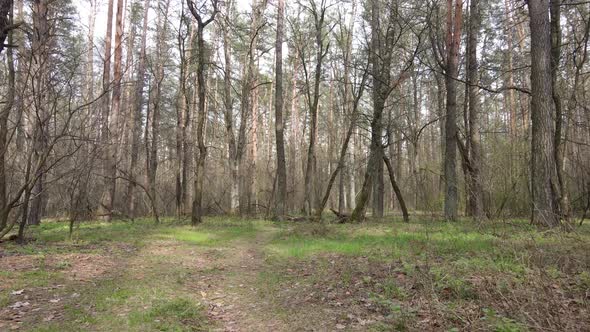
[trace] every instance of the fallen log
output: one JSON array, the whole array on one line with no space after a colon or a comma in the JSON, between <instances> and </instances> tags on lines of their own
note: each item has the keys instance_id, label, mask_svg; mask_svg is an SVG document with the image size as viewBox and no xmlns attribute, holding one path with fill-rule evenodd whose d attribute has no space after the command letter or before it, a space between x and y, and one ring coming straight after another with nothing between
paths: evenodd
<instances>
[{"instance_id":1,"label":"fallen log","mask_svg":"<svg viewBox=\"0 0 590 332\"><path fill-rule=\"evenodd\" d=\"M337 211L332 208L330 208L330 211L336 216L336 220L335 218L334 222L339 223L344 223L348 221L350 219L350 215L343 213L341 213Z\"/></svg>"}]
</instances>

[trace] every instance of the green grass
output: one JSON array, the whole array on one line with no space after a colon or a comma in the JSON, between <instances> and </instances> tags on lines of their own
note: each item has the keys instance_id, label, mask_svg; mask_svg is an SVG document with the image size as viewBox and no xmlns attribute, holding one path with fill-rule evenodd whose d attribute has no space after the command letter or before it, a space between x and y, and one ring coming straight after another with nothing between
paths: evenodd
<instances>
[{"instance_id":1,"label":"green grass","mask_svg":"<svg viewBox=\"0 0 590 332\"><path fill-rule=\"evenodd\" d=\"M415 329L421 305L429 305L447 329L464 326L466 320L487 331L526 331L530 318L519 314L519 310L505 311L502 302L526 303L526 287L538 287L530 290L536 302L543 301L541 289L549 287L565 289L574 297L590 291L590 226L584 226L571 233L538 230L524 221L474 223L466 220L454 223L415 219L409 224L388 220L358 224L285 223L218 217L211 217L195 227L174 219L164 218L159 226L150 219L140 219L133 222L84 222L77 226L70 240L67 222L45 222L27 233L36 240L21 246L13 243L1 243L4 252L30 258L35 268L0 272L0 281L11 286L0 291L0 307L5 307L14 301L9 292L18 289L36 290L58 284L64 284L63 297L77 292L78 298L64 303L63 319L53 322L37 322L28 329L35 331L121 330L128 331L202 331L215 327L207 320L199 293L186 286L202 277L239 279L237 272L214 265L198 267L182 263L193 258L222 259L234 250L241 250L246 244L259 250L264 255L264 263L253 286L260 299L270 303L269 313L289 322L297 313L318 315L318 309L304 306L288 307L288 303L308 303L289 300L299 292L321 299L326 288L350 301L349 306L370 304L384 314L383 322L367 327L374 330ZM69 260L54 260L50 266L47 257L65 253L90 253L110 256L116 263L116 270L89 283L80 284L67 280L68 272L75 264ZM161 246L162 250L148 253L144 249L148 246ZM322 299L318 305L326 305Z\"/></svg>"},{"instance_id":2,"label":"green grass","mask_svg":"<svg viewBox=\"0 0 590 332\"><path fill-rule=\"evenodd\" d=\"M195 247L210 248L231 245L232 241L254 238L259 228L269 227L270 222L233 219L207 218L204 223L194 227L172 219L164 219L160 225L154 225L151 219L140 219L133 222L118 221L110 222L85 222L76 227L71 240L67 222L51 221L30 229L28 235L36 240L23 245L9 243L3 244L3 249L10 253L30 258L34 263L34 268L14 271L1 271L0 280L11 280L11 287L0 292L0 305L5 306L15 301L9 293L15 289L25 289L29 291L57 284L66 284L65 294L80 294L76 299L65 303L64 319L54 322L40 322L29 330L36 331L72 331L87 330L110 331L206 331L210 325L195 294L186 294L184 284L191 281L194 272L179 264L186 258L156 254L137 256L144 246L161 241L171 241L177 245L181 254ZM45 265L45 257L64 253L91 253L118 256L116 270L90 284L73 284L65 279L65 274L72 265L68 260L57 261L50 267ZM130 268L128 261L139 260L140 270Z\"/></svg>"},{"instance_id":3,"label":"green grass","mask_svg":"<svg viewBox=\"0 0 590 332\"><path fill-rule=\"evenodd\" d=\"M169 239L183 242L194 245L207 246L219 246L239 238L253 238L256 234L259 228L269 224L269 222L263 221L258 221L222 218L211 218L204 223L195 227L187 226L171 227L161 230L157 237L163 239Z\"/></svg>"},{"instance_id":4,"label":"green grass","mask_svg":"<svg viewBox=\"0 0 590 332\"><path fill-rule=\"evenodd\" d=\"M531 292L540 297L537 301L555 301L556 299L544 299L541 290L546 287L565 288L579 296L590 290L590 257L590 227L584 226L571 233L538 230L522 219L508 222L490 222L479 224L468 221L449 223L426 220L415 220L409 224L398 222L346 225L328 225L326 231L314 224L301 224L281 230L269 244L267 250L278 270L294 269L304 263L313 267L311 277L296 279L307 290L322 284L347 289L369 279L372 286L371 298L374 304L392 316L387 325L404 329L411 317L411 313L400 311L397 301L409 301L417 296L439 304L433 309L458 327L471 318L462 318L461 315L474 315L470 312L461 313L463 307L483 306L491 300L489 311L478 314L482 320L478 324L487 330L500 331L527 331L527 317L514 312L506 313L492 308L502 302L521 303L528 300L526 293ZM366 256L377 264L391 264L396 272L390 277L374 272L373 278L365 265L353 265ZM293 284L291 277L277 273L270 284L277 290ZM400 272L413 281L411 288L394 277ZM340 258L345 264L337 273L329 263ZM538 313L537 319L545 319L545 315ZM384 330L378 323L373 329ZM261 283L267 282L268 276L261 278ZM541 289L528 289L532 284Z\"/></svg>"}]
</instances>

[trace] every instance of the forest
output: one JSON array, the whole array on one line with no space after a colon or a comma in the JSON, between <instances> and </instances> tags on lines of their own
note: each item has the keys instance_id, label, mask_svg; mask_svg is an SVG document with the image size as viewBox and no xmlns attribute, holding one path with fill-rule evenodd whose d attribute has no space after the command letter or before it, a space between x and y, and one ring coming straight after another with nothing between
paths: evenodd
<instances>
[{"instance_id":1,"label":"forest","mask_svg":"<svg viewBox=\"0 0 590 332\"><path fill-rule=\"evenodd\" d=\"M590 60L590 2L581 0L0 0L0 330L57 331L590 331L590 165Z\"/></svg>"}]
</instances>

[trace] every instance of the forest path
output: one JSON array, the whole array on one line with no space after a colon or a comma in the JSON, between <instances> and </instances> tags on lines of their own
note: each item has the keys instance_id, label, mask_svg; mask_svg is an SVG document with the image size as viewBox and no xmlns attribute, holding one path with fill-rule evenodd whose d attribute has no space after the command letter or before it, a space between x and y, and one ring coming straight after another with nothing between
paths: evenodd
<instances>
[{"instance_id":1,"label":"forest path","mask_svg":"<svg viewBox=\"0 0 590 332\"><path fill-rule=\"evenodd\" d=\"M259 275L265 268L265 254L262 249L273 238L274 229L259 230L253 238L239 238L230 242L225 246L209 248L203 252L206 258L205 264L196 271L197 275L196 283L191 286L191 290L199 292L203 303L207 308L207 315L212 322L216 322L213 331L284 331L289 330L285 323L274 315L269 298L261 297Z\"/></svg>"}]
</instances>

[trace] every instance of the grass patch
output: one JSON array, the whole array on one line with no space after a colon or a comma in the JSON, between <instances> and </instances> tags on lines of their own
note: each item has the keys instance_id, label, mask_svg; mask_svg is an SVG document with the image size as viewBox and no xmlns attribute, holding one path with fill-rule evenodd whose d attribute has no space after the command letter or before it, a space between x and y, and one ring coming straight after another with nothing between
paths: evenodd
<instances>
[{"instance_id":1,"label":"grass patch","mask_svg":"<svg viewBox=\"0 0 590 332\"><path fill-rule=\"evenodd\" d=\"M159 331L207 331L207 320L203 312L203 308L187 298L177 298L175 299L163 299L157 300L152 304L152 308L148 312L138 311L131 313L130 318L131 326L140 327L144 330L149 330L153 329Z\"/></svg>"},{"instance_id":2,"label":"grass patch","mask_svg":"<svg viewBox=\"0 0 590 332\"><path fill-rule=\"evenodd\" d=\"M35 331L114 331L202 331L212 328L206 318L201 289L212 296L207 285L232 281L227 287L236 287L266 315L276 317L295 330L315 329L334 330L340 325L355 330L442 330L463 329L500 331L551 330L588 330L590 324L578 317L587 317L590 311L585 295L590 289L590 226L583 226L574 233L540 231L523 221L474 223L470 221L451 223L415 219L409 225L396 220L355 224L295 223L213 217L194 227L173 219L166 219L158 226L150 220L81 223L70 240L66 222L46 222L30 231L29 235L37 240L22 246L3 242L2 249L8 256L5 261L21 262L21 267L0 272L0 278L8 286L0 294L0 307L6 307L18 299L10 294L10 290L23 289L31 292L59 284L64 314L52 322L43 322L41 317L25 327ZM85 263L101 256L111 272L85 278L92 282L79 282L71 278L71 272L97 266ZM253 270L257 279L242 279L242 275Z\"/></svg>"}]
</instances>

